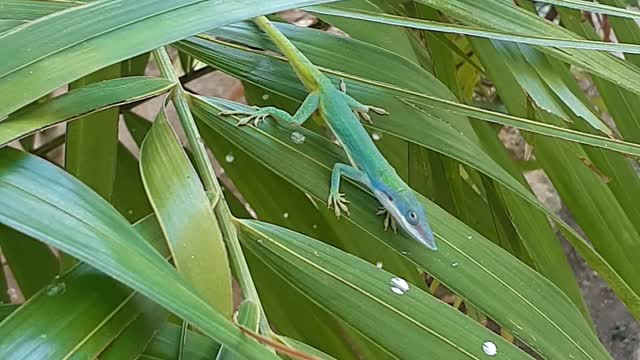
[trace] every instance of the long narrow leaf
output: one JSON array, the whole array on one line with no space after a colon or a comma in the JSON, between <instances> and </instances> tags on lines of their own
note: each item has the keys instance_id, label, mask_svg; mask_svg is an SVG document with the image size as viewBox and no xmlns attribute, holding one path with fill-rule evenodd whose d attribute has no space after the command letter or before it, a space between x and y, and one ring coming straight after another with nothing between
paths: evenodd
<instances>
[{"instance_id":1,"label":"long narrow leaf","mask_svg":"<svg viewBox=\"0 0 640 360\"><path fill-rule=\"evenodd\" d=\"M45 161L6 147L0 153L0 222L58 248L88 263L147 296L189 322L239 355L251 358L257 357L266 359L275 358L272 353L254 341L246 337L228 320L208 306L178 275L174 269L147 243L140 236L123 217L88 188L61 170ZM0 357L11 357L10 351Z\"/></svg>"}]
</instances>

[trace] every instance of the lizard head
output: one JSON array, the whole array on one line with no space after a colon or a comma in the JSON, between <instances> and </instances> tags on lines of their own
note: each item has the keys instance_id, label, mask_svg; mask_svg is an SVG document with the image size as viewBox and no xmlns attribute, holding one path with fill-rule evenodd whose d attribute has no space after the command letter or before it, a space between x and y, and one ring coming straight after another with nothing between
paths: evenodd
<instances>
[{"instance_id":1,"label":"lizard head","mask_svg":"<svg viewBox=\"0 0 640 360\"><path fill-rule=\"evenodd\" d=\"M389 211L397 223L413 238L431 250L437 250L433 233L428 223L425 210L421 203L420 203L411 189L405 189L397 191L386 190L376 191L375 195L387 211Z\"/></svg>"}]
</instances>

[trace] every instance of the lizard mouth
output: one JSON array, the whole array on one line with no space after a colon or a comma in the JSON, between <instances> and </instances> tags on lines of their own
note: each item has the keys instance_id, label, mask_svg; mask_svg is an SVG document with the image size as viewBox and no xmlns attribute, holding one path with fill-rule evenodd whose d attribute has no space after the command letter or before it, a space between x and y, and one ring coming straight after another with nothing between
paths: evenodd
<instances>
[{"instance_id":1,"label":"lizard mouth","mask_svg":"<svg viewBox=\"0 0 640 360\"><path fill-rule=\"evenodd\" d=\"M402 221L402 228L414 239L432 251L436 251L437 247L433 233L429 226L425 224L420 224L416 226L413 226Z\"/></svg>"}]
</instances>

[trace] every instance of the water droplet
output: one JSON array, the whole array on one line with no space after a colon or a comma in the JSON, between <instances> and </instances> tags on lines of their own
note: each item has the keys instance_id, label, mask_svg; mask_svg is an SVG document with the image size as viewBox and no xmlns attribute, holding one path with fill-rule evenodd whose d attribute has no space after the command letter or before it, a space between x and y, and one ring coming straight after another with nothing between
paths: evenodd
<instances>
[{"instance_id":1,"label":"water droplet","mask_svg":"<svg viewBox=\"0 0 640 360\"><path fill-rule=\"evenodd\" d=\"M484 342L482 346L482 349L485 354L489 356L495 356L497 353L497 348L495 344L493 342L487 341L488 342Z\"/></svg>"},{"instance_id":2,"label":"water droplet","mask_svg":"<svg viewBox=\"0 0 640 360\"><path fill-rule=\"evenodd\" d=\"M291 140L296 144L302 144L306 139L305 135L302 134L302 133L295 131L291 133Z\"/></svg>"},{"instance_id":3,"label":"water droplet","mask_svg":"<svg viewBox=\"0 0 640 360\"><path fill-rule=\"evenodd\" d=\"M473 236L472 235L468 235L467 238L468 240L469 238L469 240L473 238Z\"/></svg>"},{"instance_id":4,"label":"water droplet","mask_svg":"<svg viewBox=\"0 0 640 360\"><path fill-rule=\"evenodd\" d=\"M231 163L235 160L235 156L231 153L227 153L229 154L225 155L225 160L227 163Z\"/></svg>"},{"instance_id":5,"label":"water droplet","mask_svg":"<svg viewBox=\"0 0 640 360\"><path fill-rule=\"evenodd\" d=\"M392 292L398 295L402 295L408 291L409 289L409 285L404 279L396 277L391 279L390 284L390 288Z\"/></svg>"},{"instance_id":6,"label":"water droplet","mask_svg":"<svg viewBox=\"0 0 640 360\"><path fill-rule=\"evenodd\" d=\"M320 256L318 252L316 251L314 251L314 255L317 257L319 257Z\"/></svg>"},{"instance_id":7,"label":"water droplet","mask_svg":"<svg viewBox=\"0 0 640 360\"><path fill-rule=\"evenodd\" d=\"M191 258L192 260L195 259L195 255L191 255Z\"/></svg>"},{"instance_id":8,"label":"water droplet","mask_svg":"<svg viewBox=\"0 0 640 360\"><path fill-rule=\"evenodd\" d=\"M317 224L314 224L312 225L313 229L317 229L318 225L317 227Z\"/></svg>"},{"instance_id":9,"label":"water droplet","mask_svg":"<svg viewBox=\"0 0 640 360\"><path fill-rule=\"evenodd\" d=\"M47 334L41 334L40 337L42 339L46 339L48 337Z\"/></svg>"},{"instance_id":10,"label":"water droplet","mask_svg":"<svg viewBox=\"0 0 640 360\"><path fill-rule=\"evenodd\" d=\"M269 94L263 94L261 98L263 99L261 100L267 100L271 97L270 96Z\"/></svg>"},{"instance_id":11,"label":"water droplet","mask_svg":"<svg viewBox=\"0 0 640 360\"><path fill-rule=\"evenodd\" d=\"M259 244L263 244L263 240L262 239L258 239L257 242Z\"/></svg>"},{"instance_id":12,"label":"water droplet","mask_svg":"<svg viewBox=\"0 0 640 360\"><path fill-rule=\"evenodd\" d=\"M379 261L376 263L376 267L382 269L383 267L383 262L381 261Z\"/></svg>"},{"instance_id":13,"label":"water droplet","mask_svg":"<svg viewBox=\"0 0 640 360\"><path fill-rule=\"evenodd\" d=\"M371 136L374 141L379 141L382 137L383 136L382 133L378 132L379 131L374 131Z\"/></svg>"},{"instance_id":14,"label":"water droplet","mask_svg":"<svg viewBox=\"0 0 640 360\"><path fill-rule=\"evenodd\" d=\"M400 252L404 255L411 255L411 253L406 251L402 251Z\"/></svg>"},{"instance_id":15,"label":"water droplet","mask_svg":"<svg viewBox=\"0 0 640 360\"><path fill-rule=\"evenodd\" d=\"M61 294L63 294L66 290L66 284L63 282L58 282L56 278L55 282L47 286L46 291L47 296L55 296Z\"/></svg>"},{"instance_id":16,"label":"water droplet","mask_svg":"<svg viewBox=\"0 0 640 360\"><path fill-rule=\"evenodd\" d=\"M453 267L455 267L459 266L459 263L458 262L454 262L450 265Z\"/></svg>"},{"instance_id":17,"label":"water droplet","mask_svg":"<svg viewBox=\"0 0 640 360\"><path fill-rule=\"evenodd\" d=\"M133 210L129 209L131 210L129 210L126 212L130 215L133 214Z\"/></svg>"},{"instance_id":18,"label":"water droplet","mask_svg":"<svg viewBox=\"0 0 640 360\"><path fill-rule=\"evenodd\" d=\"M289 217L289 213L288 212L284 212L286 213L282 213L284 214L282 215L285 219Z\"/></svg>"}]
</instances>

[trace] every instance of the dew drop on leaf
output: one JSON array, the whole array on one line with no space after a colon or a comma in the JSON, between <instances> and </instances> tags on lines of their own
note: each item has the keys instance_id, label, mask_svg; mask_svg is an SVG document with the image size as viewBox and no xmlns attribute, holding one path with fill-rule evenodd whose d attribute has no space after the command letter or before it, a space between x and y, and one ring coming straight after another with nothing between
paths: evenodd
<instances>
[{"instance_id":1,"label":"dew drop on leaf","mask_svg":"<svg viewBox=\"0 0 640 360\"><path fill-rule=\"evenodd\" d=\"M488 342L484 342L482 346L482 349L485 354L489 356L495 356L497 353L497 349L496 344L490 341L486 341Z\"/></svg>"},{"instance_id":2,"label":"dew drop on leaf","mask_svg":"<svg viewBox=\"0 0 640 360\"><path fill-rule=\"evenodd\" d=\"M379 141L382 137L383 136L382 133L378 132L379 131L374 131L371 136L374 141Z\"/></svg>"},{"instance_id":3,"label":"dew drop on leaf","mask_svg":"<svg viewBox=\"0 0 640 360\"><path fill-rule=\"evenodd\" d=\"M231 163L235 160L235 156L231 153L227 153L229 154L225 155L225 160L227 163Z\"/></svg>"},{"instance_id":4,"label":"dew drop on leaf","mask_svg":"<svg viewBox=\"0 0 640 360\"><path fill-rule=\"evenodd\" d=\"M63 294L66 290L66 285L64 282L60 282L59 283L57 279L53 283L47 286L46 291L47 296L55 296L61 294Z\"/></svg>"},{"instance_id":5,"label":"dew drop on leaf","mask_svg":"<svg viewBox=\"0 0 640 360\"><path fill-rule=\"evenodd\" d=\"M390 290L394 293L398 295L402 295L408 291L409 290L409 286L407 282L403 279L401 278L395 277L391 279L390 284Z\"/></svg>"},{"instance_id":6,"label":"dew drop on leaf","mask_svg":"<svg viewBox=\"0 0 640 360\"><path fill-rule=\"evenodd\" d=\"M305 135L302 134L302 133L295 131L291 133L291 140L296 144L303 144L306 139Z\"/></svg>"}]
</instances>

